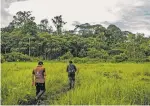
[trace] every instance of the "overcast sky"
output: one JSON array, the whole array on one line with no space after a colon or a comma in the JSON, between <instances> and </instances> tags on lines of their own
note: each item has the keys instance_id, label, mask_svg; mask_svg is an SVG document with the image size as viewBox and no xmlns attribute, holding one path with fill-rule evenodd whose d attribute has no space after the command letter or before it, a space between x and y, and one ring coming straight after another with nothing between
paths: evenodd
<instances>
[{"instance_id":1,"label":"overcast sky","mask_svg":"<svg viewBox=\"0 0 150 106\"><path fill-rule=\"evenodd\" d=\"M101 24L106 27L110 24L114 24L120 28L122 30L127 30L136 33L136 32L145 33L146 36L150 36L150 0L1 0L1 26L6 26L12 20L12 16L16 14L16 12L21 11L32 11L33 16L37 17L36 18L35 22L39 23L41 19L48 18L50 22L52 18L57 15L62 15L65 22L66 20L67 24L65 26L66 29L71 29L73 28L72 23L75 21L82 23Z\"/></svg>"}]
</instances>

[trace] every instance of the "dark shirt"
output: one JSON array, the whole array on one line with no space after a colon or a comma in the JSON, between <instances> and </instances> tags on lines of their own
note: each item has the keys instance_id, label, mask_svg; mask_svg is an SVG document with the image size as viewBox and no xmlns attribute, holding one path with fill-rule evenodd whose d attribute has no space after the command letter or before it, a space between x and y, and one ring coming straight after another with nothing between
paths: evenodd
<instances>
[{"instance_id":1,"label":"dark shirt","mask_svg":"<svg viewBox=\"0 0 150 106\"><path fill-rule=\"evenodd\" d=\"M70 72L73 70L74 74L77 70L76 67L74 64L70 64L67 66L67 70L65 71Z\"/></svg>"}]
</instances>

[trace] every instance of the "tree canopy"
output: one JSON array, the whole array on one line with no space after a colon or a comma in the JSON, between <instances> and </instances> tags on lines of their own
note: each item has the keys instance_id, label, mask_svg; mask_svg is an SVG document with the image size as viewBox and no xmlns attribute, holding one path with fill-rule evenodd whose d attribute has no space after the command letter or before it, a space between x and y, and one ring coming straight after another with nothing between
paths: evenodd
<instances>
[{"instance_id":1,"label":"tree canopy","mask_svg":"<svg viewBox=\"0 0 150 106\"><path fill-rule=\"evenodd\" d=\"M146 37L140 33L134 34L128 31L121 31L121 29L114 25L110 25L106 28L99 24L92 25L89 23L82 24L78 23L75 26L74 30L64 31L62 30L63 26L68 23L63 20L62 15L56 16L52 19L50 19L53 23L56 29L56 30L50 25L48 19L42 19L39 25L35 21L34 23L35 18L30 11L18 11L13 18L12 22L6 27L1 29L1 52L5 60L8 56L17 52L26 55L34 57L39 57L46 60L57 59L83 58L96 59L103 61L113 61L117 62L128 61L136 61L141 62L146 61L150 61L150 37Z\"/></svg>"}]
</instances>

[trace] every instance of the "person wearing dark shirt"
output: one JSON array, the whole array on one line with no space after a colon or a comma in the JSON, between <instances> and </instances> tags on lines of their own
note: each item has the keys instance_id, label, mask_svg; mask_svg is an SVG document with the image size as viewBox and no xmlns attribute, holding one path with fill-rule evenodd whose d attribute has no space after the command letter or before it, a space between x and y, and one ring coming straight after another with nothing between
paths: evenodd
<instances>
[{"instance_id":1,"label":"person wearing dark shirt","mask_svg":"<svg viewBox=\"0 0 150 106\"><path fill-rule=\"evenodd\" d=\"M77 70L76 66L74 65L72 61L69 61L69 65L67 67L66 72L68 72L69 84L70 89L73 88L74 88L75 80L75 73Z\"/></svg>"}]
</instances>

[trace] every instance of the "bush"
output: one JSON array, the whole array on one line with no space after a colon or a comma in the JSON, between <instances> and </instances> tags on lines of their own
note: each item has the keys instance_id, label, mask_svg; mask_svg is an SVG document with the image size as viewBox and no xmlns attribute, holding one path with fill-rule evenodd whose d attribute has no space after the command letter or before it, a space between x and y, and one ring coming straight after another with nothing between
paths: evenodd
<instances>
[{"instance_id":1,"label":"bush","mask_svg":"<svg viewBox=\"0 0 150 106\"><path fill-rule=\"evenodd\" d=\"M123 53L123 51L118 49L112 49L114 50L109 50L108 53L110 55L121 55L119 54Z\"/></svg>"},{"instance_id":2,"label":"bush","mask_svg":"<svg viewBox=\"0 0 150 106\"><path fill-rule=\"evenodd\" d=\"M128 58L127 58L126 54L122 53L119 55L117 55L113 57L113 62L120 62L127 61Z\"/></svg>"},{"instance_id":3,"label":"bush","mask_svg":"<svg viewBox=\"0 0 150 106\"><path fill-rule=\"evenodd\" d=\"M150 62L150 56L148 56L145 60L145 62Z\"/></svg>"},{"instance_id":4,"label":"bush","mask_svg":"<svg viewBox=\"0 0 150 106\"><path fill-rule=\"evenodd\" d=\"M149 58L147 58L150 63L150 56L147 57Z\"/></svg>"},{"instance_id":5,"label":"bush","mask_svg":"<svg viewBox=\"0 0 150 106\"><path fill-rule=\"evenodd\" d=\"M12 52L10 53L4 54L4 59L9 62L20 61L32 61L35 60L31 57L27 55L21 54L23 53L16 52Z\"/></svg>"},{"instance_id":6,"label":"bush","mask_svg":"<svg viewBox=\"0 0 150 106\"><path fill-rule=\"evenodd\" d=\"M80 53L79 51L79 57L86 57L87 55L87 51L84 50L84 49L81 49Z\"/></svg>"},{"instance_id":7,"label":"bush","mask_svg":"<svg viewBox=\"0 0 150 106\"><path fill-rule=\"evenodd\" d=\"M73 57L73 56L70 51L68 52L59 58L62 60L67 59L72 59Z\"/></svg>"},{"instance_id":8,"label":"bush","mask_svg":"<svg viewBox=\"0 0 150 106\"><path fill-rule=\"evenodd\" d=\"M1 63L5 62L5 59L3 55L1 55Z\"/></svg>"},{"instance_id":9,"label":"bush","mask_svg":"<svg viewBox=\"0 0 150 106\"><path fill-rule=\"evenodd\" d=\"M89 62L90 59L88 58L80 58L76 57L73 59L74 63L85 63Z\"/></svg>"},{"instance_id":10,"label":"bush","mask_svg":"<svg viewBox=\"0 0 150 106\"><path fill-rule=\"evenodd\" d=\"M83 58L75 57L74 59L73 57L73 61L76 63L93 63L102 62L106 62L106 60L105 59L93 58L89 58L87 57Z\"/></svg>"},{"instance_id":11,"label":"bush","mask_svg":"<svg viewBox=\"0 0 150 106\"><path fill-rule=\"evenodd\" d=\"M101 49L103 50L98 50L94 48L90 48L87 53L87 56L90 58L105 59L105 61L108 57L108 54L105 50Z\"/></svg>"}]
</instances>

